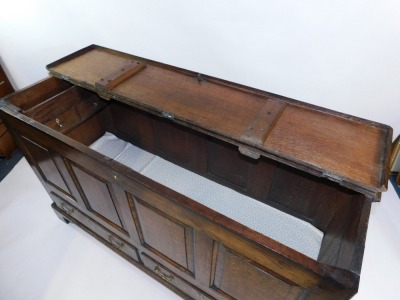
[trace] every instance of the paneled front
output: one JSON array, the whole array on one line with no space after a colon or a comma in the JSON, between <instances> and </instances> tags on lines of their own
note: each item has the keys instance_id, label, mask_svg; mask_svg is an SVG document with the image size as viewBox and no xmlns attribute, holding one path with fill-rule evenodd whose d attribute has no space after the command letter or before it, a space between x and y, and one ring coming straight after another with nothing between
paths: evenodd
<instances>
[{"instance_id":1,"label":"paneled front","mask_svg":"<svg viewBox=\"0 0 400 300\"><path fill-rule=\"evenodd\" d=\"M22 137L23 144L28 150L31 156L31 158L35 163L40 173L45 181L49 184L58 189L63 193L67 194L71 196L70 192L53 159L52 155L49 150L40 145L36 142L32 141L26 137Z\"/></svg>"},{"instance_id":2,"label":"paneled front","mask_svg":"<svg viewBox=\"0 0 400 300\"><path fill-rule=\"evenodd\" d=\"M136 248L128 243L126 241L122 240L102 226L102 225L91 219L80 211L66 202L55 194L50 192L50 196L54 202L57 206L56 208L52 207L57 211L62 212L63 218L73 222L79 222L84 229L95 235L96 238L101 239L103 243L114 248L119 251L120 251L136 261L139 261L139 256Z\"/></svg>"},{"instance_id":3,"label":"paneled front","mask_svg":"<svg viewBox=\"0 0 400 300\"><path fill-rule=\"evenodd\" d=\"M23 149L28 156L28 158L33 165L49 193L52 193L75 206L81 211L99 223L110 231L124 239L130 240L132 244L139 244L139 240L135 225L131 215L126 193L113 178L113 174L112 169L105 165L102 165L93 159L88 157L77 151L62 145L49 146L54 141L52 137L45 136L40 133L31 134L29 133L20 133L18 138ZM23 124L23 131L28 130Z\"/></svg>"},{"instance_id":4,"label":"paneled front","mask_svg":"<svg viewBox=\"0 0 400 300\"><path fill-rule=\"evenodd\" d=\"M118 184L118 180L114 179L115 173L106 165L102 165L93 159L81 156L82 155L67 157L66 162L69 166L70 173L81 196L85 205L84 212L111 231L117 234L124 239L130 239L133 244L139 244L139 239L135 224L131 214L126 191Z\"/></svg>"},{"instance_id":5,"label":"paneled front","mask_svg":"<svg viewBox=\"0 0 400 300\"><path fill-rule=\"evenodd\" d=\"M142 245L163 261L167 261L168 262L177 268L187 273L192 274L194 273L194 238L193 229L163 212L139 199L135 197L135 205L142 236Z\"/></svg>"},{"instance_id":6,"label":"paneled front","mask_svg":"<svg viewBox=\"0 0 400 300\"><path fill-rule=\"evenodd\" d=\"M79 182L86 183L80 185L81 190L84 195L88 205L88 209L102 218L107 222L110 222L116 226L122 229L122 224L117 212L114 201L110 192L110 187L107 182L91 172L71 163L74 174Z\"/></svg>"},{"instance_id":7,"label":"paneled front","mask_svg":"<svg viewBox=\"0 0 400 300\"><path fill-rule=\"evenodd\" d=\"M213 271L212 288L217 290L219 294L236 299L245 299L252 300L265 299L265 295L268 295L268 299L297 299L301 295L303 291L301 287L282 278L260 266L258 266L248 258L244 257L245 253L239 254L215 241L214 249L217 253L214 254L215 259L213 262L212 273ZM250 285L252 288L248 289Z\"/></svg>"}]
</instances>

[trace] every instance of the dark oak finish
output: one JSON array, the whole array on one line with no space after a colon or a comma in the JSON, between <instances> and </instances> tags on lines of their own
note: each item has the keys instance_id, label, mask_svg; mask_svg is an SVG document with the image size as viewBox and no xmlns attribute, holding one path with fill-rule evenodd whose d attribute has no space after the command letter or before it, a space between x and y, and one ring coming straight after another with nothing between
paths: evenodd
<instances>
[{"instance_id":1,"label":"dark oak finish","mask_svg":"<svg viewBox=\"0 0 400 300\"><path fill-rule=\"evenodd\" d=\"M14 150L16 149L16 145L1 119L0 120L0 157L4 157L9 158ZM14 89L11 83L3 69L1 65L0 66L0 98L2 98L14 92Z\"/></svg>"},{"instance_id":2,"label":"dark oak finish","mask_svg":"<svg viewBox=\"0 0 400 300\"><path fill-rule=\"evenodd\" d=\"M213 267L216 271L212 280L212 286L225 296L240 299L262 299L269 294L271 299L297 299L303 294L303 289L296 284L285 279L260 266L248 262L248 258L236 253L220 244L215 247L216 250L215 261L213 261ZM251 290L247 286L252 286Z\"/></svg>"},{"instance_id":3,"label":"dark oak finish","mask_svg":"<svg viewBox=\"0 0 400 300\"><path fill-rule=\"evenodd\" d=\"M8 98L0 113L13 136L54 202L52 206L57 216L63 221L74 222L131 262L185 298L190 299L349 299L357 292L359 281L371 202L379 199L377 192L383 190L387 179L385 173L391 129L386 126L333 112L281 97L95 46L91 46L49 66L51 73L65 80L51 77ZM318 259L314 260L120 164L87 147L107 131L184 168L312 224L324 233ZM129 61L141 61L146 67L129 67ZM107 100L102 100L92 89Z\"/></svg>"},{"instance_id":4,"label":"dark oak finish","mask_svg":"<svg viewBox=\"0 0 400 300\"><path fill-rule=\"evenodd\" d=\"M388 158L386 154L390 144L392 132L390 128L377 123L360 119L271 94L195 73L93 45L47 66L51 74L96 91L95 83L99 80L115 73L126 65L127 59L136 60L146 64L146 68L134 76L130 77L108 91L110 97L158 114L172 117L177 121L196 128L240 146L244 153L254 157L261 155L274 158L296 167L339 182L344 186L375 194L386 189L387 185L386 167ZM249 140L244 133L257 118L268 102L276 103L268 112L280 118L265 123L268 136ZM283 104L287 105L282 112L276 109ZM336 163L339 157L343 163Z\"/></svg>"}]
</instances>

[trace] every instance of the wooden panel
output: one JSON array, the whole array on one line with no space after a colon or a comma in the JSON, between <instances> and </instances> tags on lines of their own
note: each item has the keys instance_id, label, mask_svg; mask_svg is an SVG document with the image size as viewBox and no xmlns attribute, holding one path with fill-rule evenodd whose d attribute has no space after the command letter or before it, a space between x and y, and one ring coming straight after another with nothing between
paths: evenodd
<instances>
[{"instance_id":1,"label":"wooden panel","mask_svg":"<svg viewBox=\"0 0 400 300\"><path fill-rule=\"evenodd\" d=\"M189 143L189 137L188 133L178 127L178 126L166 121L161 122L153 122L154 131L155 135L158 152L161 156L173 161L179 161L181 165L188 165L190 161L190 153L192 150Z\"/></svg>"},{"instance_id":2,"label":"wooden panel","mask_svg":"<svg viewBox=\"0 0 400 300\"><path fill-rule=\"evenodd\" d=\"M169 270L161 264L152 259L143 252L141 256L146 267L148 268L164 281L169 284L171 284L178 288L187 295L191 297L190 299L197 299L201 300L214 299L208 295L204 292L198 289L174 273Z\"/></svg>"},{"instance_id":3,"label":"wooden panel","mask_svg":"<svg viewBox=\"0 0 400 300\"><path fill-rule=\"evenodd\" d=\"M263 104L261 97L238 91L222 85L219 85L209 81L204 81L198 82L197 78L169 70L153 66L149 66L139 74L125 81L115 88L114 92L126 97L138 99L147 106L156 108L160 111L172 113L177 118L187 120L194 124L207 124L206 127L214 131L222 132L231 137L239 137L256 114L261 108ZM157 89L153 88L157 85Z\"/></svg>"},{"instance_id":4,"label":"wooden panel","mask_svg":"<svg viewBox=\"0 0 400 300\"><path fill-rule=\"evenodd\" d=\"M74 86L49 99L24 112L27 116L40 122L44 124L55 118L77 104L81 101L80 88Z\"/></svg>"},{"instance_id":5,"label":"wooden panel","mask_svg":"<svg viewBox=\"0 0 400 300\"><path fill-rule=\"evenodd\" d=\"M117 69L109 75L105 76L95 83L96 88L100 95L104 98L108 100L111 98L107 92L128 78L132 76L146 67L146 65L140 62L133 60L127 60L127 64L121 68Z\"/></svg>"},{"instance_id":6,"label":"wooden panel","mask_svg":"<svg viewBox=\"0 0 400 300\"><path fill-rule=\"evenodd\" d=\"M278 120L283 111L286 106L287 105L283 102L270 99L267 99L264 105L254 117L248 125L246 129L241 136L241 139L248 142L251 145L259 146L263 144L269 133L275 124Z\"/></svg>"},{"instance_id":7,"label":"wooden panel","mask_svg":"<svg viewBox=\"0 0 400 300\"><path fill-rule=\"evenodd\" d=\"M267 159L253 160L239 153L236 146L214 139L183 126L171 122L149 114L121 104L114 103L111 107L101 113L102 126L120 137L148 151L158 155L192 171L245 193L254 198L265 201L275 172L276 163ZM78 129L77 134L83 130L84 129ZM115 123L115 129L111 126Z\"/></svg>"},{"instance_id":8,"label":"wooden panel","mask_svg":"<svg viewBox=\"0 0 400 300\"><path fill-rule=\"evenodd\" d=\"M40 141L44 148L52 148L51 152L53 160L65 182L72 194L68 197L61 195L62 198L68 200L71 204L70 197L77 201L72 205L78 205L79 209L83 211L109 230L125 239L131 239L134 243L139 244L139 239L131 215L125 192L118 184L115 175L106 160L104 164L102 164L77 149L85 149L80 143L72 142L75 147L71 146L71 140L55 132L43 132L17 119L11 118L10 121L19 123L22 126L18 126L22 135L27 135L32 141ZM49 192L53 192L60 195L54 188L50 188L54 185L45 183L43 184ZM39 176L44 178L42 181L46 181L39 167L33 167L37 172L41 172ZM54 137L54 133L59 138L68 140L64 143ZM25 146L22 152L29 153ZM33 158L28 160L35 165ZM90 134L97 134L95 129L95 132Z\"/></svg>"},{"instance_id":9,"label":"wooden panel","mask_svg":"<svg viewBox=\"0 0 400 300\"><path fill-rule=\"evenodd\" d=\"M81 207L85 207L84 203L70 174L68 170L69 166L67 162L64 161L64 159L59 153L53 152L52 155L53 160L66 184L67 185L72 196L72 198L66 198L75 201L73 202L78 202Z\"/></svg>"},{"instance_id":10,"label":"wooden panel","mask_svg":"<svg viewBox=\"0 0 400 300\"><path fill-rule=\"evenodd\" d=\"M250 174L248 182L248 190L249 196L261 201L265 203L268 197L270 189L274 181L275 175L278 168L278 163L262 156L260 159L256 161L252 160L253 164Z\"/></svg>"},{"instance_id":11,"label":"wooden panel","mask_svg":"<svg viewBox=\"0 0 400 300\"><path fill-rule=\"evenodd\" d=\"M84 101L82 101L73 106L69 106L71 108L56 116L44 124L48 127L63 133L67 132L78 125L98 111L104 106L104 103L99 101L98 99L91 100L87 99Z\"/></svg>"},{"instance_id":12,"label":"wooden panel","mask_svg":"<svg viewBox=\"0 0 400 300\"><path fill-rule=\"evenodd\" d=\"M342 238L342 244L339 251L337 261L335 265L339 268L350 269L354 272L360 273L362 264L363 255L363 251L359 251L360 247L364 247L371 208L371 199L366 199L361 194L352 198L353 203L352 207L349 209L351 213L348 222L348 226ZM350 256L349 253L356 253L356 259Z\"/></svg>"},{"instance_id":13,"label":"wooden panel","mask_svg":"<svg viewBox=\"0 0 400 300\"><path fill-rule=\"evenodd\" d=\"M7 130L7 129L4 123L3 123L1 119L0 120L0 136L2 136Z\"/></svg>"},{"instance_id":14,"label":"wooden panel","mask_svg":"<svg viewBox=\"0 0 400 300\"><path fill-rule=\"evenodd\" d=\"M137 261L139 261L139 256L136 248L129 244L124 240L122 240L95 221L91 219L75 207L69 204L63 199L52 193L49 194L53 200L57 205L59 209L63 211L66 215L65 216L68 220L79 224L77 225L87 227L83 229L90 230L91 235L95 234L98 239L98 237L102 238L102 242L106 244L116 250L122 252Z\"/></svg>"},{"instance_id":15,"label":"wooden panel","mask_svg":"<svg viewBox=\"0 0 400 300\"><path fill-rule=\"evenodd\" d=\"M216 140L213 142L208 142L208 173L226 181L241 188L241 189L246 190L248 185L248 179L252 164L250 159L245 157L238 152L236 147L227 145Z\"/></svg>"},{"instance_id":16,"label":"wooden panel","mask_svg":"<svg viewBox=\"0 0 400 300\"><path fill-rule=\"evenodd\" d=\"M6 132L0 136L0 157L4 157L9 158L15 149L16 147L16 145L10 133L8 131Z\"/></svg>"},{"instance_id":17,"label":"wooden panel","mask_svg":"<svg viewBox=\"0 0 400 300\"><path fill-rule=\"evenodd\" d=\"M250 196L265 202L275 171L276 163L267 159L253 160L239 153L236 146L214 139L183 126L171 122L149 114L121 104L113 103L111 107L101 113L102 126L120 137L146 150L162 157L201 175L246 193ZM115 130L111 124L115 123ZM83 130L79 129L77 134Z\"/></svg>"},{"instance_id":18,"label":"wooden panel","mask_svg":"<svg viewBox=\"0 0 400 300\"><path fill-rule=\"evenodd\" d=\"M135 189L135 194L141 199L146 199L157 212L161 212L169 216L173 216L179 223L184 224L196 230L196 237L198 237L197 232L204 232L210 237L221 242L238 252L244 253L259 264L267 266L276 273L283 274L295 282L308 288L312 288L317 284L321 277L320 272L326 272L322 269L314 269L314 267L320 268L315 265L315 261L302 255L296 253L276 242L231 220L204 207L193 201L189 201L180 197L175 193L161 187L149 181L145 181L143 185L138 185ZM206 249L210 243L203 238L202 257L211 257ZM207 265L204 265L201 272L196 268L195 271L196 276L203 274L212 273L207 271ZM158 193L155 193L147 187L150 186ZM200 240L196 239L196 247ZM169 258L160 257L166 261ZM164 242L169 243L168 238ZM196 260L200 258L196 254ZM154 225L157 231L158 226ZM310 271L310 266L313 271Z\"/></svg>"},{"instance_id":19,"label":"wooden panel","mask_svg":"<svg viewBox=\"0 0 400 300\"><path fill-rule=\"evenodd\" d=\"M67 136L68 136L77 141L83 144L88 146L103 135L104 134L104 130L102 128L97 114L91 118L77 127L68 132Z\"/></svg>"},{"instance_id":20,"label":"wooden panel","mask_svg":"<svg viewBox=\"0 0 400 300\"><path fill-rule=\"evenodd\" d=\"M318 166L328 175L338 176L336 180L343 180L350 179L365 187L374 187L381 188L383 166L382 161L385 149L386 135L381 128L370 126L329 114L322 114L318 111L289 106L285 110L264 144L265 147L273 149L283 155L288 155L309 165Z\"/></svg>"},{"instance_id":21,"label":"wooden panel","mask_svg":"<svg viewBox=\"0 0 400 300\"><path fill-rule=\"evenodd\" d=\"M318 209L314 223L318 224L320 228L324 231L324 234L318 259L321 262L340 267L351 268L351 261L353 258L348 254L353 253L355 243L357 243L357 229L360 223L364 222L368 222L369 208L368 215L363 216L363 221L359 221L362 214L362 203L368 203L368 199L365 198L361 199L356 195L340 190L334 190L330 199L324 199ZM340 254L343 249L349 250L345 260Z\"/></svg>"},{"instance_id":22,"label":"wooden panel","mask_svg":"<svg viewBox=\"0 0 400 300\"><path fill-rule=\"evenodd\" d=\"M26 111L48 99L49 99L67 89L72 85L65 81L52 77L50 77L34 84L33 86L28 87L9 97L7 101L18 107L24 111Z\"/></svg>"},{"instance_id":23,"label":"wooden panel","mask_svg":"<svg viewBox=\"0 0 400 300\"><path fill-rule=\"evenodd\" d=\"M114 201L112 196L111 196L109 187L107 182L87 170L84 170L80 167L74 164L71 164L74 172L79 182L81 190L82 190L89 206L88 209L103 217L104 221L109 221L118 226L122 228L122 224L115 207Z\"/></svg>"},{"instance_id":24,"label":"wooden panel","mask_svg":"<svg viewBox=\"0 0 400 300\"><path fill-rule=\"evenodd\" d=\"M64 74L76 80L77 81L86 82L89 84L94 86L96 82L103 78L108 76L112 72L116 70L120 69L126 66L127 62L126 58L118 56L110 56L109 53L99 50L93 49L90 52L82 53L82 55L76 57L76 58L71 64L71 61L61 64L57 66L57 72Z\"/></svg>"},{"instance_id":25,"label":"wooden panel","mask_svg":"<svg viewBox=\"0 0 400 300\"><path fill-rule=\"evenodd\" d=\"M251 261L239 256L220 244L216 248L218 252L214 266L215 270L213 284L214 288L218 289L223 295L237 299L265 299L267 294L269 299L297 299L303 292L302 288L292 283L279 279L264 269L264 270L251 263Z\"/></svg>"},{"instance_id":26,"label":"wooden panel","mask_svg":"<svg viewBox=\"0 0 400 300\"><path fill-rule=\"evenodd\" d=\"M62 177L56 165L53 160L51 153L47 149L32 141L25 137L22 138L23 142L37 166L42 176L46 182L61 190L62 192L70 195L71 194Z\"/></svg>"},{"instance_id":27,"label":"wooden panel","mask_svg":"<svg viewBox=\"0 0 400 300\"><path fill-rule=\"evenodd\" d=\"M79 115L75 107L72 107L72 108L63 113L56 118L44 124L50 128L51 128L60 132L65 132L72 128L75 125L79 124L81 120L80 119Z\"/></svg>"},{"instance_id":28,"label":"wooden panel","mask_svg":"<svg viewBox=\"0 0 400 300\"><path fill-rule=\"evenodd\" d=\"M188 128L164 119L122 104L114 103L108 113L113 116L106 116L106 114L102 114L103 123L103 127L120 137L138 146L145 150L160 156L179 165L206 176L206 166L207 160L206 141L207 137ZM112 123L116 126L114 130Z\"/></svg>"},{"instance_id":29,"label":"wooden panel","mask_svg":"<svg viewBox=\"0 0 400 300\"><path fill-rule=\"evenodd\" d=\"M3 69L1 65L0 66L0 98L2 98L11 93L14 92L14 88L12 87L11 83Z\"/></svg>"},{"instance_id":30,"label":"wooden panel","mask_svg":"<svg viewBox=\"0 0 400 300\"><path fill-rule=\"evenodd\" d=\"M159 110L167 112L172 112L176 115L181 116L185 115L185 119L198 123L204 123L205 119L211 128L218 128L226 132L235 132L235 136L239 136L246 127L262 105L261 97L244 92L236 91L228 87L207 81L199 81L197 75L192 77L179 73L147 64L147 68L118 85L113 91L123 96L127 96ZM50 69L55 75L63 74L77 81L94 86L97 81L109 74L111 70L122 68L126 63L126 56L99 48L94 48L68 61L64 60L61 64L51 64ZM220 118L220 112L224 112L224 118ZM236 112L240 114L235 116Z\"/></svg>"},{"instance_id":31,"label":"wooden panel","mask_svg":"<svg viewBox=\"0 0 400 300\"><path fill-rule=\"evenodd\" d=\"M319 178L317 178L308 174L286 166L280 165L276 172L276 174L268 198L268 202L276 203L287 209L293 214L307 221L313 222L314 219L317 214L321 214L321 203L324 201L336 201L332 199L335 189L331 186L329 181ZM321 228L318 224L314 224Z\"/></svg>"},{"instance_id":32,"label":"wooden panel","mask_svg":"<svg viewBox=\"0 0 400 300\"><path fill-rule=\"evenodd\" d=\"M143 244L157 254L160 254L162 260L166 260L178 267L183 268L190 272L194 272L193 249L193 229L178 221L170 216L143 202L136 198L135 203L143 239Z\"/></svg>"},{"instance_id":33,"label":"wooden panel","mask_svg":"<svg viewBox=\"0 0 400 300\"><path fill-rule=\"evenodd\" d=\"M241 154L240 153L235 146L229 144L215 139L210 139L207 144L207 173L211 175L210 179L217 181L260 201L265 202L274 178L277 164L269 159L263 158L255 160Z\"/></svg>"},{"instance_id":34,"label":"wooden panel","mask_svg":"<svg viewBox=\"0 0 400 300\"><path fill-rule=\"evenodd\" d=\"M109 113L102 118L105 119L104 126L110 128L113 133L112 126L115 123L115 134L148 151L154 153L156 152L156 148L152 123L152 120L149 114L144 113L125 105L114 103L108 112Z\"/></svg>"},{"instance_id":35,"label":"wooden panel","mask_svg":"<svg viewBox=\"0 0 400 300\"><path fill-rule=\"evenodd\" d=\"M16 149L16 145L11 136L7 131L5 124L3 123L1 119L0 120L0 157L4 157L9 158L15 149ZM10 93L14 92L14 89L11 84L1 65L0 66L0 98L2 98L10 94Z\"/></svg>"},{"instance_id":36,"label":"wooden panel","mask_svg":"<svg viewBox=\"0 0 400 300\"><path fill-rule=\"evenodd\" d=\"M213 251L213 239L205 232L200 230L196 230L195 235L195 269L196 281L199 285L205 289L209 289L210 285L211 266Z\"/></svg>"}]
</instances>

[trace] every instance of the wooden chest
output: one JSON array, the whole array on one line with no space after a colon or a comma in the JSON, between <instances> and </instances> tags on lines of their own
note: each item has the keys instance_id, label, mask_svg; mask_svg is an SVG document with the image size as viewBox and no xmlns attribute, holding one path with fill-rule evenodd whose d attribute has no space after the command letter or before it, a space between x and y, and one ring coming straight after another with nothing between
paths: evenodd
<instances>
[{"instance_id":1,"label":"wooden chest","mask_svg":"<svg viewBox=\"0 0 400 300\"><path fill-rule=\"evenodd\" d=\"M207 76L96 46L90 46L47 66L50 77L3 100L0 113L12 135L53 200L52 208L60 219L75 223L135 265L185 298L192 299L349 299L357 292L371 203L380 199L380 194L387 186L387 170L392 131L390 127Z\"/></svg>"}]
</instances>

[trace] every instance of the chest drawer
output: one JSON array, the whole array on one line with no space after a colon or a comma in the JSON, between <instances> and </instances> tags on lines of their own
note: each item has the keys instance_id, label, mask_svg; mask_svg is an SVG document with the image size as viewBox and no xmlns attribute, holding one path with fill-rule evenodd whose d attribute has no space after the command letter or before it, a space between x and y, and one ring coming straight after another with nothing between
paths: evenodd
<instances>
[{"instance_id":1,"label":"chest drawer","mask_svg":"<svg viewBox=\"0 0 400 300\"><path fill-rule=\"evenodd\" d=\"M132 246L128 243L106 229L101 225L88 217L73 206L69 203L65 201L58 196L52 192L51 196L54 201L57 205L57 209L61 211L65 215L67 219L75 223L81 224L90 230L90 232L94 232L100 239L101 237L102 242L115 249L127 255L136 261L139 261L138 253L136 248Z\"/></svg>"},{"instance_id":2,"label":"chest drawer","mask_svg":"<svg viewBox=\"0 0 400 300\"><path fill-rule=\"evenodd\" d=\"M193 299L204 300L208 300L215 299L208 295L204 292L198 289L166 268L161 264L157 262L148 256L144 253L141 253L141 257L145 266L151 271L158 277L168 284L172 285L180 290L189 296Z\"/></svg>"}]
</instances>

